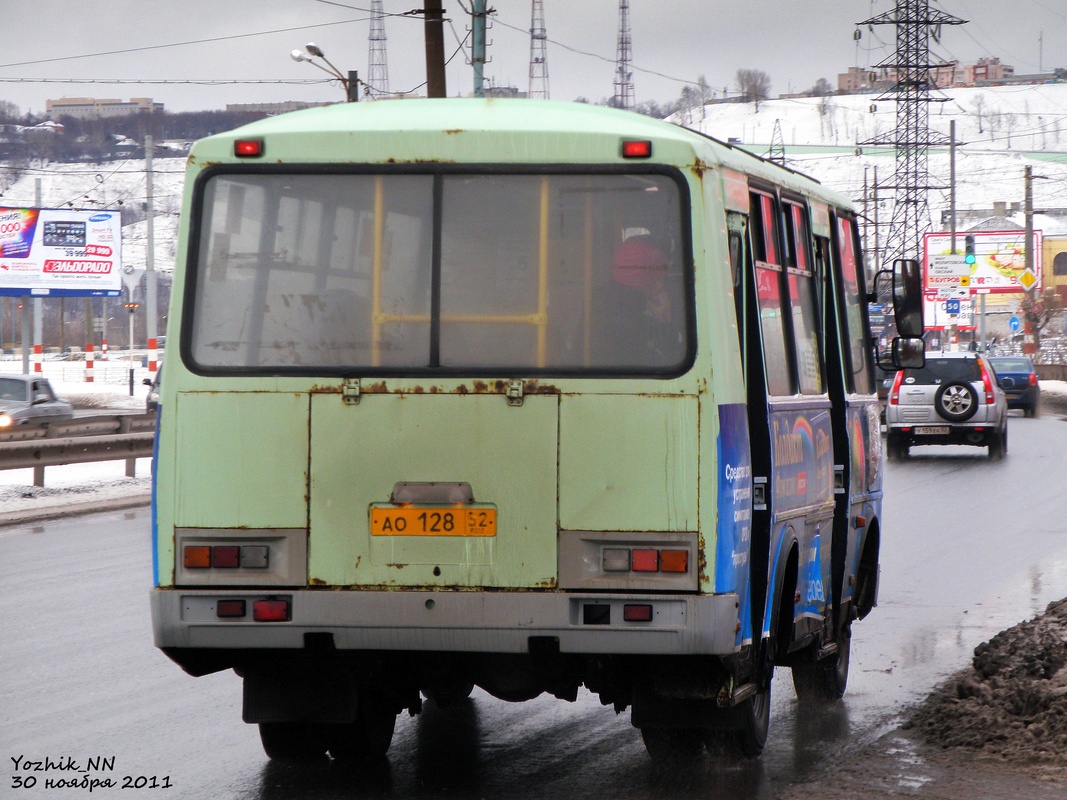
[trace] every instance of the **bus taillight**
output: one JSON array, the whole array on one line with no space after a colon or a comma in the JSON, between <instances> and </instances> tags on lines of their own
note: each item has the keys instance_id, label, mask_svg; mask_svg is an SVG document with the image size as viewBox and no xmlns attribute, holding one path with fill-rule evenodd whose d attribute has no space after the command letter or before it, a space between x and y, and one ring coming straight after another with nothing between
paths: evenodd
<instances>
[{"instance_id":1,"label":"bus taillight","mask_svg":"<svg viewBox=\"0 0 1067 800\"><path fill-rule=\"evenodd\" d=\"M275 622L288 621L290 618L290 607L289 600L285 599L267 599L253 601L253 620L259 622Z\"/></svg>"}]
</instances>

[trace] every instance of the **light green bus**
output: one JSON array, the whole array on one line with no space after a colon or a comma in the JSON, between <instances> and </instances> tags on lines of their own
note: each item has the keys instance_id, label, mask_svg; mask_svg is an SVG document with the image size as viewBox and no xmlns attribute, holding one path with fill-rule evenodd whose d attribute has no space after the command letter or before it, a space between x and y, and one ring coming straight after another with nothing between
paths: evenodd
<instances>
[{"instance_id":1,"label":"light green bus","mask_svg":"<svg viewBox=\"0 0 1067 800\"><path fill-rule=\"evenodd\" d=\"M155 465L153 621L156 645L193 676L233 668L244 680L243 714L272 758L355 758L386 753L398 712L465 701L473 687L516 702L546 693L573 701L582 686L631 717L653 758L707 745L756 756L767 740L773 667L790 667L799 696L815 701L839 698L847 680L851 625L875 606L881 533L882 450L857 226L849 201L808 178L695 132L619 110L549 102L451 99L353 103L286 114L199 141L189 156L168 337L181 345L163 381Z\"/></svg>"}]
</instances>

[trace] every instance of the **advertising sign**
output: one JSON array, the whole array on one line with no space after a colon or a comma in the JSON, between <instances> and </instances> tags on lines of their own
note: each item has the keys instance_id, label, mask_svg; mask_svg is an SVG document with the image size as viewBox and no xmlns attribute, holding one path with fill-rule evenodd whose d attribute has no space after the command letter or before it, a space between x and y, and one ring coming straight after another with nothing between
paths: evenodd
<instances>
[{"instance_id":1,"label":"advertising sign","mask_svg":"<svg viewBox=\"0 0 1067 800\"><path fill-rule=\"evenodd\" d=\"M119 296L121 292L121 217L118 211L0 207L0 295L25 296Z\"/></svg>"},{"instance_id":2,"label":"advertising sign","mask_svg":"<svg viewBox=\"0 0 1067 800\"><path fill-rule=\"evenodd\" d=\"M1025 270L1025 232L1021 231L973 231L968 234L974 236L976 261L969 269L969 286L975 290L986 290L990 293L1020 293L1025 289L1020 280ZM952 285L961 286L966 285L960 278L947 273L959 268L951 254L951 233L929 233L924 236L924 287L930 294L937 294L938 289ZM1037 276L1041 276L1042 233L1034 230L1032 244L1034 271ZM957 254L963 254L964 234L957 233Z\"/></svg>"}]
</instances>

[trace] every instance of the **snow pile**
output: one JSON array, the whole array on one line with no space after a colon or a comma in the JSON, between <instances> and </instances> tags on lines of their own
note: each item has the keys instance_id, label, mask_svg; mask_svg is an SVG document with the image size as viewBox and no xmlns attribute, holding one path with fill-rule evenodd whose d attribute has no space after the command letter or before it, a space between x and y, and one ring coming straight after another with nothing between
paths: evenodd
<instances>
[{"instance_id":1,"label":"snow pile","mask_svg":"<svg viewBox=\"0 0 1067 800\"><path fill-rule=\"evenodd\" d=\"M1067 766L1067 598L1050 604L1043 615L1003 631L975 649L972 669L958 674L934 693L916 710L907 726L918 730L928 743L945 748L970 748L1012 762Z\"/></svg>"}]
</instances>

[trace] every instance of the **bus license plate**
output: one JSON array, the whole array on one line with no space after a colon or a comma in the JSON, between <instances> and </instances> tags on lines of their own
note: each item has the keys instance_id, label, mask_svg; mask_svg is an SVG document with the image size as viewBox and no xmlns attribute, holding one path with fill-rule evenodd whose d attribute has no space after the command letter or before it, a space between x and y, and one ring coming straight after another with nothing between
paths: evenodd
<instances>
[{"instance_id":1,"label":"bus license plate","mask_svg":"<svg viewBox=\"0 0 1067 800\"><path fill-rule=\"evenodd\" d=\"M948 426L928 426L924 427L915 427L915 435L945 435L949 434L950 430Z\"/></svg>"},{"instance_id":2,"label":"bus license plate","mask_svg":"<svg viewBox=\"0 0 1067 800\"><path fill-rule=\"evenodd\" d=\"M492 537L496 536L497 511L495 507L441 506L416 506L410 507L372 506L370 512L371 535L376 536L445 536L468 537Z\"/></svg>"}]
</instances>

